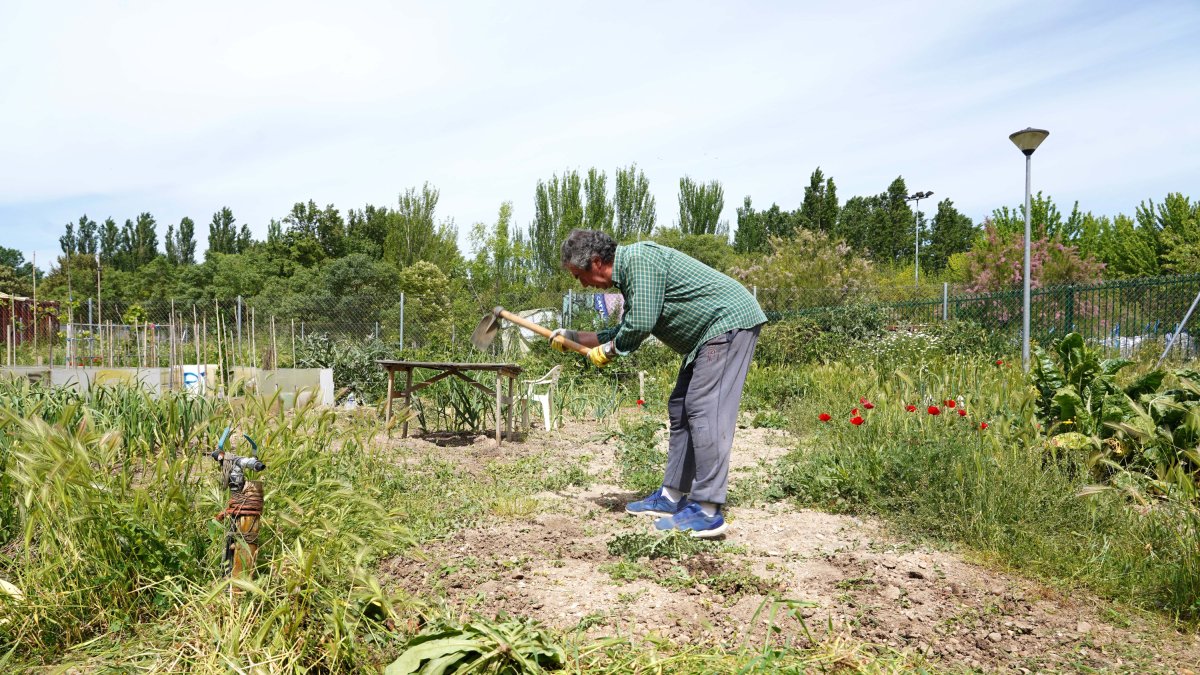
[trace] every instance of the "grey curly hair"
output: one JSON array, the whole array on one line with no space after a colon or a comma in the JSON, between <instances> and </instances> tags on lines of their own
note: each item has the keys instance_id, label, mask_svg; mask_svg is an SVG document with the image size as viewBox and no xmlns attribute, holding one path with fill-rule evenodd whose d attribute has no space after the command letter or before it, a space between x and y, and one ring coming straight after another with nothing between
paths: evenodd
<instances>
[{"instance_id":1,"label":"grey curly hair","mask_svg":"<svg viewBox=\"0 0 1200 675\"><path fill-rule=\"evenodd\" d=\"M607 234L601 231L591 230L573 229L563 243L561 250L561 263L563 267L569 266L585 271L590 270L593 258L598 257L602 263L611 263L615 257L616 242Z\"/></svg>"}]
</instances>

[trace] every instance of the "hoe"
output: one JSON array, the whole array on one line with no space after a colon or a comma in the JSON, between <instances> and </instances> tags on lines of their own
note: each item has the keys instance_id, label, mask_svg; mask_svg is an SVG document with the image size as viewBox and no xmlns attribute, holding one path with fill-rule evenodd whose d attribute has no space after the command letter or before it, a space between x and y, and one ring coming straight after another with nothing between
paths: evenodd
<instances>
[{"instance_id":1,"label":"hoe","mask_svg":"<svg viewBox=\"0 0 1200 675\"><path fill-rule=\"evenodd\" d=\"M482 351L486 351L494 340L495 336L499 332L501 319L505 320L534 332L549 339L552 331L542 326L507 311L501 307L497 306L492 311L485 314L472 334L471 339L473 346ZM565 348L586 356L589 350L587 347L561 336L555 338L555 342L564 346Z\"/></svg>"}]
</instances>

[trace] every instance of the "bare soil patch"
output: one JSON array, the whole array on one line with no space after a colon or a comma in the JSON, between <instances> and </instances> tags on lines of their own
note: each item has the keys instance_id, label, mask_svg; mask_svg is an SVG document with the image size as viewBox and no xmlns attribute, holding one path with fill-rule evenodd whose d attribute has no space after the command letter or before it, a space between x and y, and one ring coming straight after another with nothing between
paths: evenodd
<instances>
[{"instance_id":1,"label":"bare soil patch","mask_svg":"<svg viewBox=\"0 0 1200 675\"><path fill-rule=\"evenodd\" d=\"M1194 672L1200 660L1200 638L1173 630L1160 618L1118 608L1081 592L1064 595L1043 584L969 562L961 556L906 541L875 521L802 509L783 503L729 509L730 531L718 549L675 560L660 558L629 561L609 552L609 543L620 534L651 532L652 519L624 514L624 503L640 497L615 485L615 443L601 426L575 423L553 433L535 432L523 442L494 447L494 440L476 439L467 447L441 447L417 438L394 444L401 453L432 453L470 467L536 450L574 460L584 460L596 482L586 490L539 494L536 515L466 530L384 563L390 582L418 596L441 597L465 613L523 615L559 628L640 639L665 637L682 643L731 647L770 639L801 644L833 634L925 654L935 666L1020 671ZM738 430L730 481L746 480L791 450L785 433L758 429ZM771 612L771 599L789 599L783 611Z\"/></svg>"}]
</instances>

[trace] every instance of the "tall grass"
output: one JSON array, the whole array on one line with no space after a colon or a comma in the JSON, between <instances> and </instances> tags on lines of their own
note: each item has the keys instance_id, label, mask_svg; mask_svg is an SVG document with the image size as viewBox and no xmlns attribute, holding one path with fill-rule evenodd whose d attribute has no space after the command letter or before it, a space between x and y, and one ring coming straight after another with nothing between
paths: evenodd
<instances>
[{"instance_id":1,"label":"tall grass","mask_svg":"<svg viewBox=\"0 0 1200 675\"><path fill-rule=\"evenodd\" d=\"M152 652L194 642L180 657L184 667L244 668L254 660L288 664L289 669L339 669L374 662L362 639L382 625L365 617L364 608L372 606L383 621L402 600L383 592L368 572L374 560L411 542L401 511L385 505L380 487L394 467L372 454L365 426L337 425L333 412L306 407L281 416L277 400L248 399L231 404L170 393L157 400L134 390L104 390L87 398L28 389L0 394L0 502L5 510L0 577L23 591L20 596L0 594L0 653L26 663L55 662L80 644L102 647L137 638L147 623L173 637L153 640ZM231 583L222 577L220 559L224 529L212 520L228 498L216 479L216 466L208 456L222 427L232 425L260 442L267 505L256 581L237 580L238 602L230 602Z\"/></svg>"},{"instance_id":2,"label":"tall grass","mask_svg":"<svg viewBox=\"0 0 1200 675\"><path fill-rule=\"evenodd\" d=\"M780 468L776 490L825 509L875 512L934 536L964 544L1007 565L1066 583L1081 583L1108 596L1157 608L1185 620L1200 619L1200 512L1194 504L1165 501L1143 508L1114 491L1090 492L1087 454L1063 454L1048 447L1035 424L1033 395L1018 369L966 357L948 357L882 373L872 367L838 364L814 369L811 395L794 404L795 431L805 436L804 449L792 453ZM864 421L859 427L849 423L850 410L857 407ZM833 418L825 424L817 420L823 411ZM927 413L929 405L939 406L939 416ZM859 401L865 397L874 407L868 411ZM955 399L955 408L947 409L946 399Z\"/></svg>"}]
</instances>

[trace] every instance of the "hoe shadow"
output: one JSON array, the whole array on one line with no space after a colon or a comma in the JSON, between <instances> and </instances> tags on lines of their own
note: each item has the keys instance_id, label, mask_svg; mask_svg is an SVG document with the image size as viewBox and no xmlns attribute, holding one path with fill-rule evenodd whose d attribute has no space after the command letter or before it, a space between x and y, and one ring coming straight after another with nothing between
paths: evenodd
<instances>
[{"instance_id":1,"label":"hoe shadow","mask_svg":"<svg viewBox=\"0 0 1200 675\"><path fill-rule=\"evenodd\" d=\"M418 438L441 447L466 447L478 444L481 438L486 439L485 446L490 442L494 446L495 430L488 432L450 431L434 431L421 434ZM504 442L524 442L525 434L521 432L502 432L502 438Z\"/></svg>"},{"instance_id":2,"label":"hoe shadow","mask_svg":"<svg viewBox=\"0 0 1200 675\"><path fill-rule=\"evenodd\" d=\"M478 434L469 432L438 431L436 432L429 432L421 435L421 439L434 444L440 447L464 447L472 445L475 439Z\"/></svg>"},{"instance_id":3,"label":"hoe shadow","mask_svg":"<svg viewBox=\"0 0 1200 675\"><path fill-rule=\"evenodd\" d=\"M609 512L624 512L626 505L631 502L635 501L644 497L644 495L631 492L618 492L614 493L608 493L590 498L588 501Z\"/></svg>"}]
</instances>

